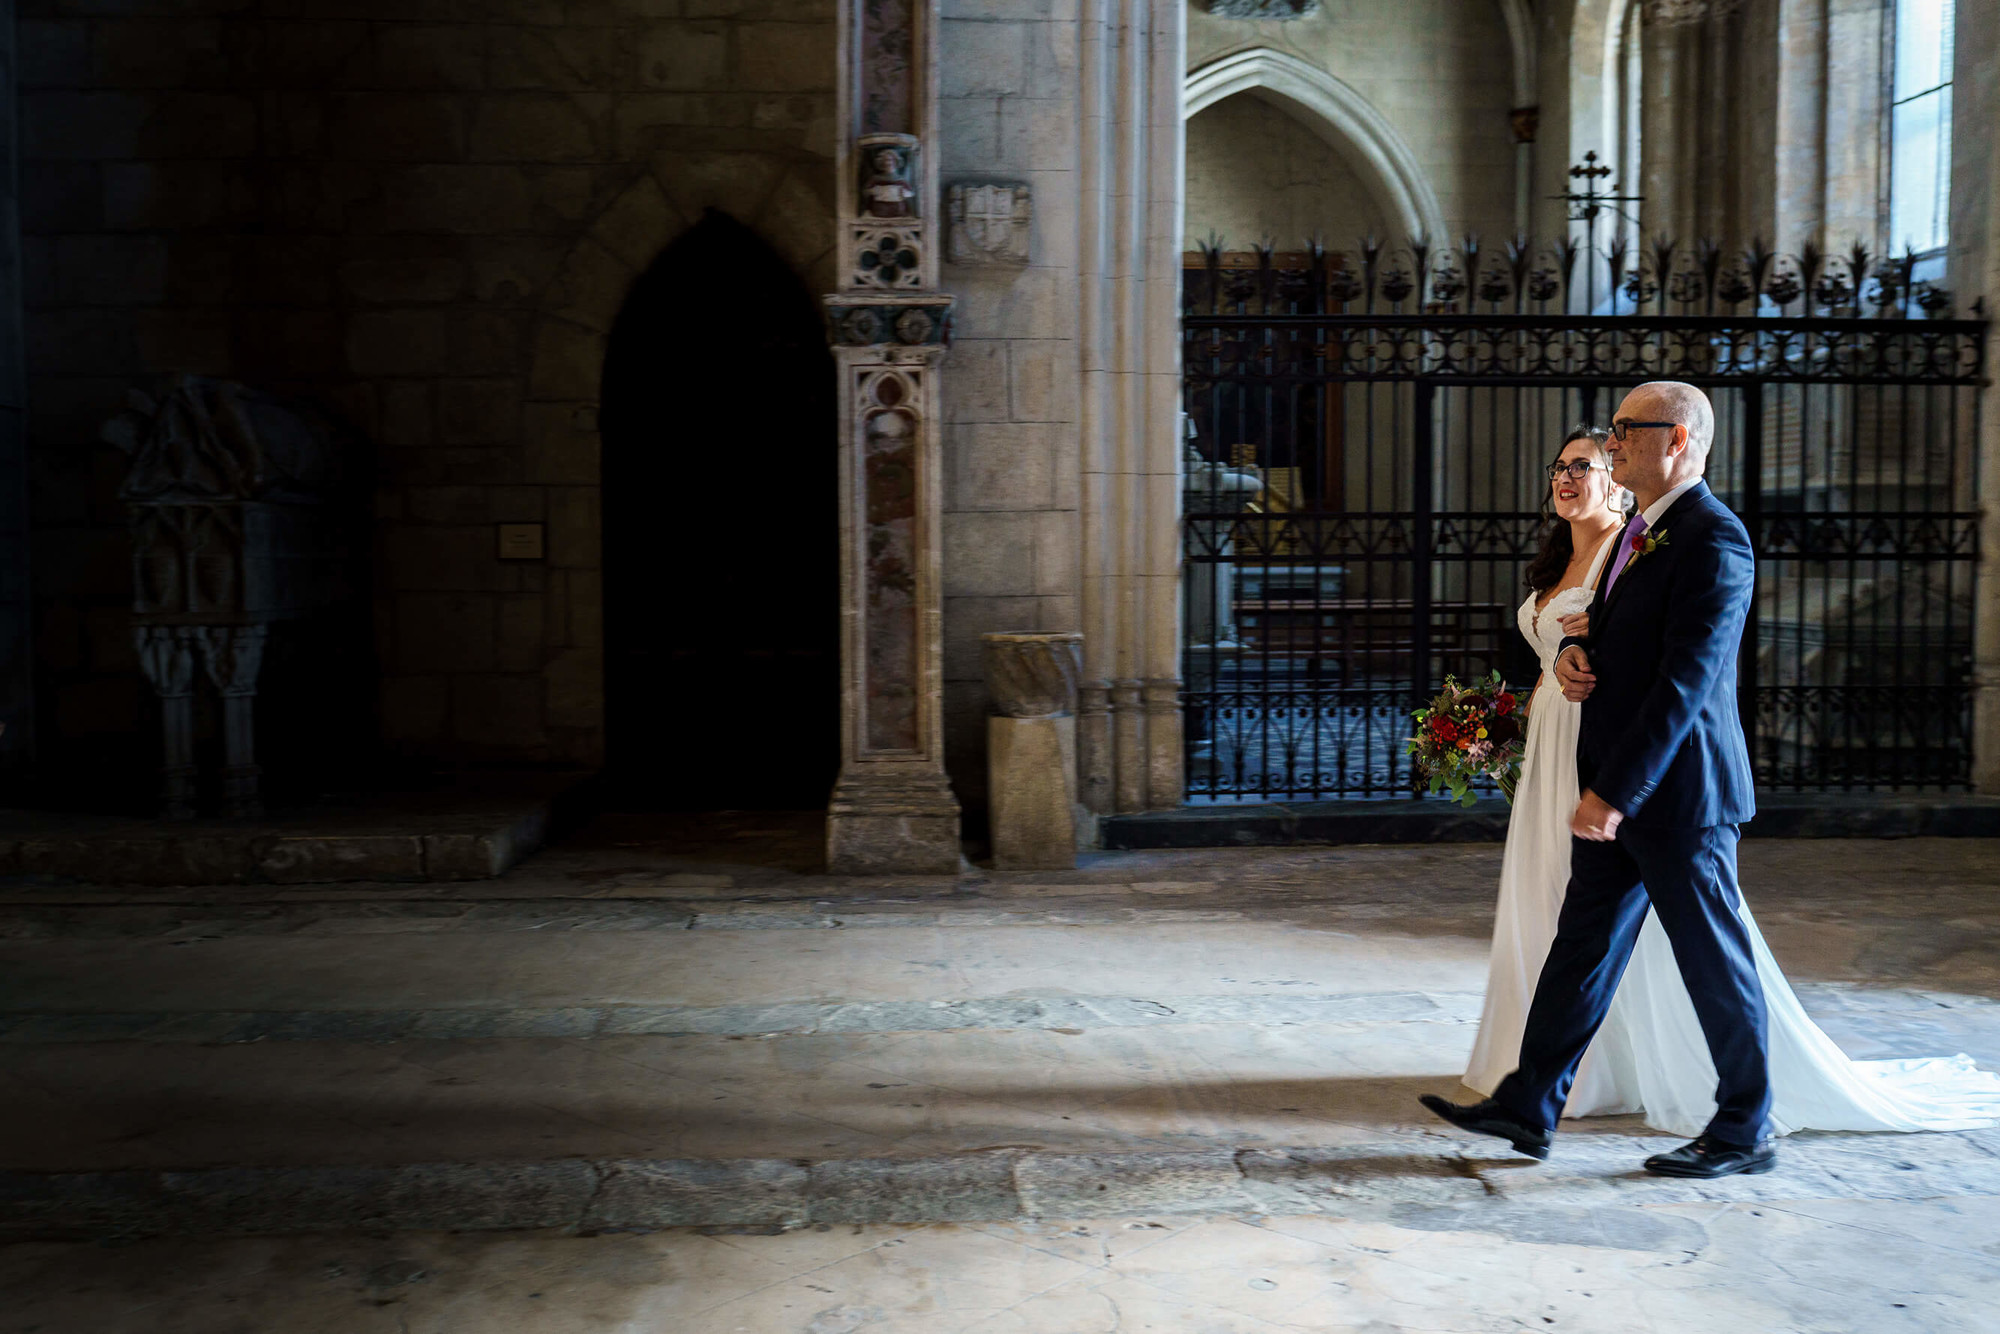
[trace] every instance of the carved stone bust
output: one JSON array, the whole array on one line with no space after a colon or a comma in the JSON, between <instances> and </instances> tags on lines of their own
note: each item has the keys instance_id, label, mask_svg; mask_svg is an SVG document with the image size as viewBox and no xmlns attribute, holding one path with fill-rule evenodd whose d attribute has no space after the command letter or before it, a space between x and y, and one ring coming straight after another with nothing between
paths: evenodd
<instances>
[{"instance_id":1,"label":"carved stone bust","mask_svg":"<svg viewBox=\"0 0 2000 1334\"><path fill-rule=\"evenodd\" d=\"M883 219L904 219L919 216L920 210L916 185L918 144L913 136L887 133L861 136L856 145L858 172L858 211L864 217Z\"/></svg>"}]
</instances>

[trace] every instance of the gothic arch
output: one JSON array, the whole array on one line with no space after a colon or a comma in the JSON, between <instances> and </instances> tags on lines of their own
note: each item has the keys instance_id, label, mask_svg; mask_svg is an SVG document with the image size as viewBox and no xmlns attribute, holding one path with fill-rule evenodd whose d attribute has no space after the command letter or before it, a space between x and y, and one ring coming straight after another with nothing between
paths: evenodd
<instances>
[{"instance_id":1,"label":"gothic arch","mask_svg":"<svg viewBox=\"0 0 2000 1334\"><path fill-rule=\"evenodd\" d=\"M1351 86L1296 56L1269 48L1253 48L1216 59L1187 75L1183 117L1190 117L1231 95L1256 89L1284 104L1319 133L1374 186L1378 198L1408 235L1438 241L1449 236L1437 197L1413 152L1383 115Z\"/></svg>"},{"instance_id":2,"label":"gothic arch","mask_svg":"<svg viewBox=\"0 0 2000 1334\"><path fill-rule=\"evenodd\" d=\"M700 221L708 209L726 214L755 232L815 290L832 289L832 163L825 157L791 163L759 153L659 153L641 174L597 214L569 252L541 297L530 371L530 399L594 403L606 336L632 283L669 241Z\"/></svg>"},{"instance_id":3,"label":"gothic arch","mask_svg":"<svg viewBox=\"0 0 2000 1334\"><path fill-rule=\"evenodd\" d=\"M561 521L575 526L563 539L594 551L602 540L596 493L601 491L597 409L609 334L629 290L669 242L696 224L710 208L729 214L756 232L815 291L831 290L833 283L833 170L830 158L804 156L789 162L768 154L663 150L590 220L540 294L533 328L523 432L524 476L529 483L568 488ZM602 758L604 657L601 620L596 606L578 609L562 642L552 643L544 669L545 715L548 724L596 738L579 753L594 759ZM596 598L587 579L579 596Z\"/></svg>"},{"instance_id":4,"label":"gothic arch","mask_svg":"<svg viewBox=\"0 0 2000 1334\"><path fill-rule=\"evenodd\" d=\"M818 301L796 269L765 237L720 210L712 209L664 248L630 287L608 336L599 411L606 772L618 798L648 809L809 809L832 787L839 761L839 646L837 410L834 366Z\"/></svg>"}]
</instances>

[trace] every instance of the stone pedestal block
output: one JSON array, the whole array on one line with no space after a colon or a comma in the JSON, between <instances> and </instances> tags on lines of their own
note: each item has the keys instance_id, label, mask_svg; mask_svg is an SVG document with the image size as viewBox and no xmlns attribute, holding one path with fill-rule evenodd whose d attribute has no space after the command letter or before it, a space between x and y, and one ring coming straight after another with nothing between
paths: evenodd
<instances>
[{"instance_id":1,"label":"stone pedestal block","mask_svg":"<svg viewBox=\"0 0 2000 1334\"><path fill-rule=\"evenodd\" d=\"M864 764L849 766L837 783L828 808L828 870L836 874L956 874L962 867L959 806L942 774L928 765Z\"/></svg>"},{"instance_id":2,"label":"stone pedestal block","mask_svg":"<svg viewBox=\"0 0 2000 1334\"><path fill-rule=\"evenodd\" d=\"M1076 719L1070 716L1025 718L995 716L988 719L990 811L995 869L1068 869L1074 867L1077 849Z\"/></svg>"}]
</instances>

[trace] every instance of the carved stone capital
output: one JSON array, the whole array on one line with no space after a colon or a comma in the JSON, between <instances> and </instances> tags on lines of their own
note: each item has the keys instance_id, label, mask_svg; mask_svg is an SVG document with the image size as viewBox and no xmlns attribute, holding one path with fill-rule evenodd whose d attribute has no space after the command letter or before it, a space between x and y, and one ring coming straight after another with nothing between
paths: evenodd
<instances>
[{"instance_id":1,"label":"carved stone capital","mask_svg":"<svg viewBox=\"0 0 2000 1334\"><path fill-rule=\"evenodd\" d=\"M208 679L223 697L255 696L269 626L262 624L199 627L194 631Z\"/></svg>"},{"instance_id":2,"label":"carved stone capital","mask_svg":"<svg viewBox=\"0 0 2000 1334\"><path fill-rule=\"evenodd\" d=\"M1082 634L1072 632L1055 633L991 633L984 635L986 680L996 708L1004 716L1023 719L1065 716L1075 713L1081 666Z\"/></svg>"},{"instance_id":3,"label":"carved stone capital","mask_svg":"<svg viewBox=\"0 0 2000 1334\"><path fill-rule=\"evenodd\" d=\"M170 699L190 696L193 690L197 653L196 633L193 627L145 624L134 626L134 644L142 671L161 699Z\"/></svg>"}]
</instances>

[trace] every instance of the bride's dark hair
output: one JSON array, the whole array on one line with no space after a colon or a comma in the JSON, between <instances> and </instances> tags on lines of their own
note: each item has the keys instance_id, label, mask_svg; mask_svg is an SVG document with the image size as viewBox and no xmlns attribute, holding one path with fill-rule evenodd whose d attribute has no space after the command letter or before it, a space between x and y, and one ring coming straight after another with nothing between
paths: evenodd
<instances>
[{"instance_id":1,"label":"bride's dark hair","mask_svg":"<svg viewBox=\"0 0 2000 1334\"><path fill-rule=\"evenodd\" d=\"M1574 555L1573 542L1570 524L1555 514L1553 507L1553 486L1544 489L1540 510L1544 521L1540 551L1527 567L1524 581L1531 590L1539 594L1559 583ZM1605 445L1609 432L1581 424L1570 429L1559 447L1557 460L1570 444L1579 440L1590 440L1601 458L1605 457Z\"/></svg>"}]
</instances>

